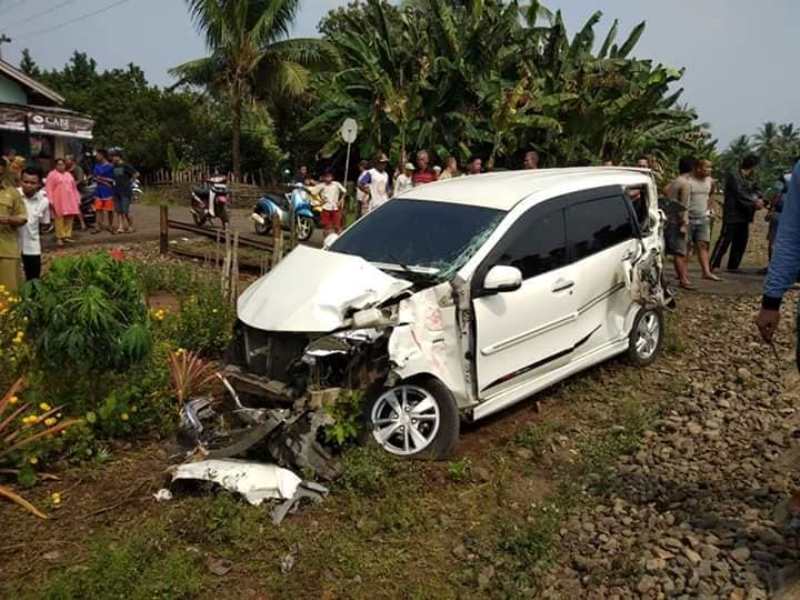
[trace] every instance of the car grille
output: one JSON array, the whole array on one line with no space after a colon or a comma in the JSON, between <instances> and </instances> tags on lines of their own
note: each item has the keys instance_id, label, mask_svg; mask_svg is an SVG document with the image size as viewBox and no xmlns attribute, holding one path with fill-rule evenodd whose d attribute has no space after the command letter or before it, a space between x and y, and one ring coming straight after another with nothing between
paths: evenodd
<instances>
[{"instance_id":1,"label":"car grille","mask_svg":"<svg viewBox=\"0 0 800 600\"><path fill-rule=\"evenodd\" d=\"M242 342L244 346L242 354L247 370L257 375L263 376L280 381L287 382L287 372L291 364L302 357L309 340L305 334L269 332L245 326L243 331Z\"/></svg>"}]
</instances>

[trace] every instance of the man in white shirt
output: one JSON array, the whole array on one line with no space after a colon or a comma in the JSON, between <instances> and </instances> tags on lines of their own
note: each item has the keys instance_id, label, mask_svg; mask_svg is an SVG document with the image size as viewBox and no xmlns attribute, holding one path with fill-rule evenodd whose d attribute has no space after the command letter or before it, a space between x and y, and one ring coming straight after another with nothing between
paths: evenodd
<instances>
[{"instance_id":1,"label":"man in white shirt","mask_svg":"<svg viewBox=\"0 0 800 600\"><path fill-rule=\"evenodd\" d=\"M346 190L342 184L334 180L332 171L326 170L323 174L321 183L316 186L307 189L311 194L319 196L323 202L321 218L321 222L326 236L332 232L340 233L342 228L342 212Z\"/></svg>"},{"instance_id":2,"label":"man in white shirt","mask_svg":"<svg viewBox=\"0 0 800 600\"><path fill-rule=\"evenodd\" d=\"M390 190L389 175L386 170L388 162L388 158L385 154L381 153L376 160L374 167L361 175L358 182L358 188L370 195L369 206L369 211L374 210L387 202L390 197Z\"/></svg>"},{"instance_id":3,"label":"man in white shirt","mask_svg":"<svg viewBox=\"0 0 800 600\"><path fill-rule=\"evenodd\" d=\"M22 172L20 192L27 210L28 216L27 223L18 230L20 248L22 255L23 270L27 281L38 279L41 274L41 260L40 225L46 225L50 223L50 211L49 202L41 183L41 175L37 168L27 168Z\"/></svg>"},{"instance_id":4,"label":"man in white shirt","mask_svg":"<svg viewBox=\"0 0 800 600\"><path fill-rule=\"evenodd\" d=\"M414 187L413 176L415 169L414 165L409 161L405 166L404 172L397 177L394 188L394 197L398 196Z\"/></svg>"}]
</instances>

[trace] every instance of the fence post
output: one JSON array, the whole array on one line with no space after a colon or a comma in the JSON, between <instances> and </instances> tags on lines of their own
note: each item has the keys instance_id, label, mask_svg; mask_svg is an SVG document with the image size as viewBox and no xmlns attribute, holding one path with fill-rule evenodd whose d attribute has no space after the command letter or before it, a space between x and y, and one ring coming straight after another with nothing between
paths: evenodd
<instances>
[{"instance_id":1,"label":"fence post","mask_svg":"<svg viewBox=\"0 0 800 600\"><path fill-rule=\"evenodd\" d=\"M283 248L283 235L280 217L278 214L274 214L272 218L272 228L273 246L270 269L274 269L282 258Z\"/></svg>"},{"instance_id":2,"label":"fence post","mask_svg":"<svg viewBox=\"0 0 800 600\"><path fill-rule=\"evenodd\" d=\"M166 255L169 249L168 232L168 206L163 203L160 207L160 234L159 238L160 242L160 255Z\"/></svg>"},{"instance_id":3,"label":"fence post","mask_svg":"<svg viewBox=\"0 0 800 600\"><path fill-rule=\"evenodd\" d=\"M289 250L294 249L297 245L298 241L297 224L297 220L294 203L290 201L289 210L289 229L290 233Z\"/></svg>"}]
</instances>

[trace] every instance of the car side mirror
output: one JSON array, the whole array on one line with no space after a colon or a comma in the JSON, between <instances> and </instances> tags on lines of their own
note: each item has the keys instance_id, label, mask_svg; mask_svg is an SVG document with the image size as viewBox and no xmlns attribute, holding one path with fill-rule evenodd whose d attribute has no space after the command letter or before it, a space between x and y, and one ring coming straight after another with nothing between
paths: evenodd
<instances>
[{"instance_id":1,"label":"car side mirror","mask_svg":"<svg viewBox=\"0 0 800 600\"><path fill-rule=\"evenodd\" d=\"M323 242L323 249L326 250L330 248L339 238L339 235L336 233L331 233L327 236L326 236Z\"/></svg>"},{"instance_id":2,"label":"car side mirror","mask_svg":"<svg viewBox=\"0 0 800 600\"><path fill-rule=\"evenodd\" d=\"M483 287L484 292L497 293L514 291L522 287L522 273L517 267L498 265L491 268L484 278Z\"/></svg>"}]
</instances>

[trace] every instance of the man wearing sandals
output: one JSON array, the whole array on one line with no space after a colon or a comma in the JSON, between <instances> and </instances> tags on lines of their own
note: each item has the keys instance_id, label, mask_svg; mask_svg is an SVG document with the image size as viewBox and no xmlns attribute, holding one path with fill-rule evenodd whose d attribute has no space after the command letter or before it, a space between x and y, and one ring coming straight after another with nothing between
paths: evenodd
<instances>
[{"instance_id":1,"label":"man wearing sandals","mask_svg":"<svg viewBox=\"0 0 800 600\"><path fill-rule=\"evenodd\" d=\"M129 233L134 231L132 220L130 214L130 207L133 196L133 182L138 174L134 168L124 161L121 150L117 148L110 151L110 156L113 167L114 193L114 211L117 217L117 228L116 233Z\"/></svg>"}]
</instances>

